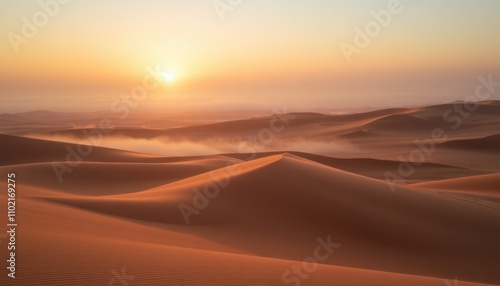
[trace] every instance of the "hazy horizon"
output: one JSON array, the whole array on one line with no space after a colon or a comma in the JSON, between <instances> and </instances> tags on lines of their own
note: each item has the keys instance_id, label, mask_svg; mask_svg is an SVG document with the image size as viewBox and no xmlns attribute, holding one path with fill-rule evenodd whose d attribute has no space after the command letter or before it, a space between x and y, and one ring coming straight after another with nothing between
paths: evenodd
<instances>
[{"instance_id":1,"label":"hazy horizon","mask_svg":"<svg viewBox=\"0 0 500 286\"><path fill-rule=\"evenodd\" d=\"M309 108L289 108L286 104L280 105L274 105L246 108L242 106L236 106L232 108L226 108L223 106L214 106L196 109L197 108L175 111L163 111L155 109L145 109L131 110L130 116L134 114L139 115L149 114L156 115L169 114L173 115L178 114L194 114L198 113L217 114L236 114L239 112L244 112L241 117L250 116L281 114L283 109L287 113L319 113L337 115L362 113L372 111L399 108L415 108L451 104L458 102L463 102L463 100L454 100L452 101L440 101L430 102L426 104L413 104L401 105L397 104L384 106L380 105L365 105L346 107L340 107L332 106ZM107 113L119 116L108 109L84 110L64 110L39 108L37 109L29 109L17 111L8 111L4 112L0 110L0 114L22 114L36 112L67 113L90 114L94 113L103 114ZM485 101L500 101L495 99ZM277 108L282 108L282 110L277 110Z\"/></svg>"}]
</instances>

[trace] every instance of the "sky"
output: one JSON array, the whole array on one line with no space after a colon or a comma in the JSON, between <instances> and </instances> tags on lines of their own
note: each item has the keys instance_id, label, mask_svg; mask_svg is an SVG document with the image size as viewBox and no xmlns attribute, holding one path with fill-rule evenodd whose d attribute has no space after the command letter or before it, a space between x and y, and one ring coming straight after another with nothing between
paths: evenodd
<instances>
[{"instance_id":1,"label":"sky","mask_svg":"<svg viewBox=\"0 0 500 286\"><path fill-rule=\"evenodd\" d=\"M11 113L42 109L56 111L105 111L126 103L139 111L153 111L269 109L286 105L289 110L302 111L329 108L387 107L429 104L461 100L473 93L480 75L490 75L500 79L500 1L492 0L419 0L381 0L219 0L140 0L2 0L0 4L0 93L0 113ZM145 78L151 79L149 69L162 76L151 82L146 94L139 93ZM346 57L345 46L355 52Z\"/></svg>"}]
</instances>

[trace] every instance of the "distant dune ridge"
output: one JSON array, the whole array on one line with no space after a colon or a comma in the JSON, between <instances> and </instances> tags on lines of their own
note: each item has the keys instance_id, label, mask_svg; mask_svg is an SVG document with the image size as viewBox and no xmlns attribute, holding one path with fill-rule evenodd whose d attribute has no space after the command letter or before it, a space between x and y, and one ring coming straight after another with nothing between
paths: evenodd
<instances>
[{"instance_id":1,"label":"distant dune ridge","mask_svg":"<svg viewBox=\"0 0 500 286\"><path fill-rule=\"evenodd\" d=\"M145 128L132 121L103 136L103 146L90 146L82 132L92 128L55 128L55 121L89 121L81 114L67 114L66 120L59 114L41 111L16 115L1 114L3 134L0 134L0 168L3 173L16 172L18 187L19 246L16 285L107 285L123 273L131 285L446 285L456 278L460 285L500 285L498 266L500 254L500 146L497 141L500 124L500 104L494 101L484 102L455 128L458 121L453 104L413 108L391 109L344 115L305 113L290 113L289 123L269 140L259 139L259 132L268 127L273 116L190 126ZM128 145L112 145L125 138L157 142L197 142L222 152L198 155L185 153L169 156L123 148ZM435 128L441 128L447 137L433 144L432 152L421 162L405 162L416 167L407 175L400 158L407 160L419 147L414 140L427 140ZM303 260L315 256L319 237L337 247L330 253L324 244L321 248L329 257L318 264L303 264ZM391 191L384 174L389 171L406 179ZM59 179L53 166L73 166ZM0 254L6 258L6 247L1 247ZM302 273L286 272L301 267ZM155 124L163 124L162 119L155 119ZM9 282L2 276L1 285ZM142 122L154 119L141 117Z\"/></svg>"},{"instance_id":2,"label":"distant dune ridge","mask_svg":"<svg viewBox=\"0 0 500 286\"><path fill-rule=\"evenodd\" d=\"M455 140L444 143L442 145L448 148L454 149L473 150L471 151L478 150L482 150L488 152L499 152L500 140L500 134L499 134L473 139Z\"/></svg>"}]
</instances>

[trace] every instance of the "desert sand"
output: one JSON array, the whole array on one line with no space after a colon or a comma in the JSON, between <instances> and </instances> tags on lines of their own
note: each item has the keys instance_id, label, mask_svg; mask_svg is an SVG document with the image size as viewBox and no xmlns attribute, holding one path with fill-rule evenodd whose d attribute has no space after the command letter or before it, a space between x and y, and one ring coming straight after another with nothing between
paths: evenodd
<instances>
[{"instance_id":1,"label":"desert sand","mask_svg":"<svg viewBox=\"0 0 500 286\"><path fill-rule=\"evenodd\" d=\"M500 285L499 259L500 255L500 146L498 142L500 104L486 101L455 129L441 115L454 104L423 107L392 109L345 115L302 113L287 114L287 124L268 141L238 149L250 137L257 136L277 116L269 116L206 124L180 124L142 117L103 135L102 145L90 146L82 135L93 128L68 127L76 121L87 122L81 115L66 115L66 121L53 119L64 115L39 112L31 114L2 114L0 162L1 175L16 172L18 223L16 285L398 285ZM128 140L138 140L183 144L210 145L203 151L190 153L188 147L172 156L138 149L134 144L120 144ZM423 152L415 141L426 142L437 127L445 133ZM54 164L75 164L59 181L54 171ZM84 146L90 151L78 160L68 161L68 149L80 151ZM318 244L324 259L317 264L301 262L317 254ZM388 172L400 178L397 182L386 182ZM155 128L138 127L144 121L156 123ZM7 249L2 241L0 255L7 258ZM301 275L290 272L294 266L302 269ZM425 157L410 156L418 149ZM12 283L2 274L1 284ZM6 192L1 192L0 200L7 201ZM318 241L330 241L330 249Z\"/></svg>"}]
</instances>

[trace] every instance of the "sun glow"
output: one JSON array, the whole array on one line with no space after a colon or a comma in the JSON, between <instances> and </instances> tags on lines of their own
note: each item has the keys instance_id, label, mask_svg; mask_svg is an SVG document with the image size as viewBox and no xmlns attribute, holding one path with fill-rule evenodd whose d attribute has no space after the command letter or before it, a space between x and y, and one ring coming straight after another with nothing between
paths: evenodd
<instances>
[{"instance_id":1,"label":"sun glow","mask_svg":"<svg viewBox=\"0 0 500 286\"><path fill-rule=\"evenodd\" d=\"M171 72L165 72L167 73L163 73L163 79L168 83L174 82L176 78L175 74L174 74Z\"/></svg>"}]
</instances>

